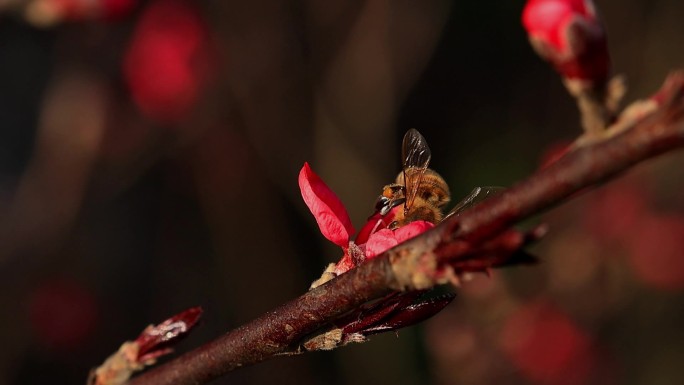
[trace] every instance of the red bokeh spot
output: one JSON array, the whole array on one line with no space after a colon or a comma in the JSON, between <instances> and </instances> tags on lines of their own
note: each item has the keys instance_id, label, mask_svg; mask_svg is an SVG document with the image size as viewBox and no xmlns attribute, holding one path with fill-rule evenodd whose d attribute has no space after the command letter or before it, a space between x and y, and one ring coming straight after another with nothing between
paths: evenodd
<instances>
[{"instance_id":1,"label":"red bokeh spot","mask_svg":"<svg viewBox=\"0 0 684 385\"><path fill-rule=\"evenodd\" d=\"M630 251L630 262L636 276L642 282L652 287L663 290L679 290L684 289L684 218L677 216L648 216L640 219L639 226L629 237Z\"/></svg>"},{"instance_id":2,"label":"red bokeh spot","mask_svg":"<svg viewBox=\"0 0 684 385\"><path fill-rule=\"evenodd\" d=\"M586 228L599 240L623 240L635 236L634 231L644 217L649 214L648 195L645 190L634 182L626 182L622 181L602 189L592 194L585 212L584 220Z\"/></svg>"},{"instance_id":3,"label":"red bokeh spot","mask_svg":"<svg viewBox=\"0 0 684 385\"><path fill-rule=\"evenodd\" d=\"M117 19L122 17L128 14L133 8L136 4L138 0L101 0L102 4L102 13L104 18L111 19Z\"/></svg>"},{"instance_id":4,"label":"red bokeh spot","mask_svg":"<svg viewBox=\"0 0 684 385\"><path fill-rule=\"evenodd\" d=\"M209 60L206 28L197 11L187 3L179 0L157 0L147 7L138 23L123 63L123 71L134 101L145 115L155 120L163 122L173 122L183 118L195 103L208 74Z\"/></svg>"},{"instance_id":5,"label":"red bokeh spot","mask_svg":"<svg viewBox=\"0 0 684 385\"><path fill-rule=\"evenodd\" d=\"M98 316L97 302L93 294L84 287L74 281L63 279L53 279L41 283L31 292L28 301L28 314L31 326L39 343L56 349L70 351L82 347L88 340L95 330Z\"/></svg>"},{"instance_id":6,"label":"red bokeh spot","mask_svg":"<svg viewBox=\"0 0 684 385\"><path fill-rule=\"evenodd\" d=\"M512 314L505 323L500 338L502 349L509 359L521 372L525 376L534 382L540 384L584 384L588 376L595 356L591 344L590 338L579 329L568 316L550 304L543 302L536 302L524 305Z\"/></svg>"}]
</instances>

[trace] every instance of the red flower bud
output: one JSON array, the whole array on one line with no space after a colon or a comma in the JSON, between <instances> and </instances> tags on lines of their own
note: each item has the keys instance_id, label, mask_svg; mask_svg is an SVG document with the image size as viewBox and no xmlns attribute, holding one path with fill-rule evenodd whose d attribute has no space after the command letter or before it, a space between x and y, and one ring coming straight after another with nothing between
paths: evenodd
<instances>
[{"instance_id":1,"label":"red flower bud","mask_svg":"<svg viewBox=\"0 0 684 385\"><path fill-rule=\"evenodd\" d=\"M455 294L451 293L436 295L432 292L418 291L396 292L375 303L351 313L344 318L335 322L342 328L344 335L360 334L364 336L390 331L395 331L421 322L437 314L443 309L455 298Z\"/></svg>"},{"instance_id":2,"label":"red flower bud","mask_svg":"<svg viewBox=\"0 0 684 385\"><path fill-rule=\"evenodd\" d=\"M607 49L604 28L597 14L592 0L528 0L523 12L522 21L533 47L541 57L550 62L564 78L603 82L608 78L610 61Z\"/></svg>"},{"instance_id":3,"label":"red flower bud","mask_svg":"<svg viewBox=\"0 0 684 385\"><path fill-rule=\"evenodd\" d=\"M302 196L306 204L318 223L319 229L324 236L331 241L344 249L348 247L349 241L351 236L355 231L348 214L343 204L333 191L324 183L320 177L313 172L308 163L305 163L299 174L299 184Z\"/></svg>"},{"instance_id":4,"label":"red flower bud","mask_svg":"<svg viewBox=\"0 0 684 385\"><path fill-rule=\"evenodd\" d=\"M172 351L168 346L176 343L183 337L198 323L203 311L201 307L193 307L173 316L159 324L148 326L138 337L135 341L139 346L138 355L138 362L144 362L153 359L171 352Z\"/></svg>"},{"instance_id":5,"label":"red flower bud","mask_svg":"<svg viewBox=\"0 0 684 385\"><path fill-rule=\"evenodd\" d=\"M171 317L157 325L150 325L133 341L125 341L118 350L106 359L104 363L90 373L87 385L118 385L126 383L132 374L154 364L158 358L174 351L171 347L188 334L193 327L198 323L203 310L199 307L193 307Z\"/></svg>"}]
</instances>

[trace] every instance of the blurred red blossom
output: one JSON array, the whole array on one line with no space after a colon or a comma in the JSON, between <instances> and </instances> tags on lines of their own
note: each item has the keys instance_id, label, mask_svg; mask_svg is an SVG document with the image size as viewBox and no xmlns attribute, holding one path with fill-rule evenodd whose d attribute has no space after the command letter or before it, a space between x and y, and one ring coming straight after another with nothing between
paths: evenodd
<instances>
[{"instance_id":1,"label":"blurred red blossom","mask_svg":"<svg viewBox=\"0 0 684 385\"><path fill-rule=\"evenodd\" d=\"M517 368L527 377L534 382L540 384L582 384L586 382L596 355L590 337L578 328L568 316L556 307L544 301L535 301L524 304L510 315L503 327L500 337L500 341L503 351Z\"/></svg>"},{"instance_id":2,"label":"blurred red blossom","mask_svg":"<svg viewBox=\"0 0 684 385\"><path fill-rule=\"evenodd\" d=\"M593 1L589 0L528 0L523 12L522 21L526 29L531 43L539 55L553 64L557 71L565 78L595 81L605 81L609 75L610 60L606 44L606 39L603 26L597 14Z\"/></svg>"},{"instance_id":3,"label":"blurred red blossom","mask_svg":"<svg viewBox=\"0 0 684 385\"><path fill-rule=\"evenodd\" d=\"M158 0L151 3L144 11L137 25L123 62L123 72L134 101L144 114L155 120L167 123L182 119L194 105L209 75L210 59L207 29L197 10L188 2L180 0Z\"/></svg>"},{"instance_id":4,"label":"blurred red blossom","mask_svg":"<svg viewBox=\"0 0 684 385\"><path fill-rule=\"evenodd\" d=\"M64 278L52 278L41 283L31 292L28 301L28 316L38 342L53 348L61 350L72 350L83 346L93 334L97 324L99 311L97 301L93 294L85 287L75 281Z\"/></svg>"},{"instance_id":5,"label":"blurred red blossom","mask_svg":"<svg viewBox=\"0 0 684 385\"><path fill-rule=\"evenodd\" d=\"M600 241L623 240L641 236L637 228L641 220L650 213L648 205L648 195L643 186L633 180L626 180L611 185L592 193L588 200L587 209L583 211L586 228Z\"/></svg>"},{"instance_id":6,"label":"blurred red blossom","mask_svg":"<svg viewBox=\"0 0 684 385\"><path fill-rule=\"evenodd\" d=\"M589 198L587 208L582 216L586 227L599 243L616 242L624 246L628 256L628 262L636 278L647 285L663 290L680 290L684 288L684 217L677 215L666 215L655 212L649 205L650 196L646 182L631 178L604 188L592 194Z\"/></svg>"},{"instance_id":7,"label":"blurred red blossom","mask_svg":"<svg viewBox=\"0 0 684 385\"><path fill-rule=\"evenodd\" d=\"M102 17L109 19L116 19L124 16L130 13L134 7L138 2L138 0L100 0L99 2L95 2L100 4Z\"/></svg>"},{"instance_id":8,"label":"blurred red blossom","mask_svg":"<svg viewBox=\"0 0 684 385\"><path fill-rule=\"evenodd\" d=\"M655 288L663 290L684 290L684 217L671 215L651 215L639 218L638 224L631 236L627 238L630 246L630 263L637 278L644 283Z\"/></svg>"}]
</instances>

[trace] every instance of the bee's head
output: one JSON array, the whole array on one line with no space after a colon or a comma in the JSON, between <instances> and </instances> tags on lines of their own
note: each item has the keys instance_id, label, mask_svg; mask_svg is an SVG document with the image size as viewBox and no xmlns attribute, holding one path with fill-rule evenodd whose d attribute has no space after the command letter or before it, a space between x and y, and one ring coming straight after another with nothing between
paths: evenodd
<instances>
[{"instance_id":1,"label":"bee's head","mask_svg":"<svg viewBox=\"0 0 684 385\"><path fill-rule=\"evenodd\" d=\"M393 208L405 202L405 187L396 183L385 186L382 193L378 198L375 206L376 212L380 212L381 215L385 215Z\"/></svg>"}]
</instances>

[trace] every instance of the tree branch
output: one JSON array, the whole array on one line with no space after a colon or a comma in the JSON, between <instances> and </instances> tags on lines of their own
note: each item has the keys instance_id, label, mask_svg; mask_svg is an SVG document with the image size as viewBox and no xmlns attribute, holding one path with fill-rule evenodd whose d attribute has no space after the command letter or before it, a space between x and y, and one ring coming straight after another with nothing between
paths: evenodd
<instances>
[{"instance_id":1,"label":"tree branch","mask_svg":"<svg viewBox=\"0 0 684 385\"><path fill-rule=\"evenodd\" d=\"M402 244L290 302L223 336L170 362L153 369L131 380L129 385L203 384L236 368L260 362L278 355L295 354L301 351L301 344L306 338L331 328L332 321L368 301L380 298L394 291L423 289L454 279L453 270L468 257L484 251L487 243L507 234L513 224L560 203L583 189L609 179L642 161L684 145L684 72L677 72L669 77L660 91L651 99L636 103L622 113L617 122L600 138L588 143L581 143L561 159L505 191L457 217L451 217L432 230ZM517 244L523 244L525 240L516 238Z\"/></svg>"}]
</instances>

